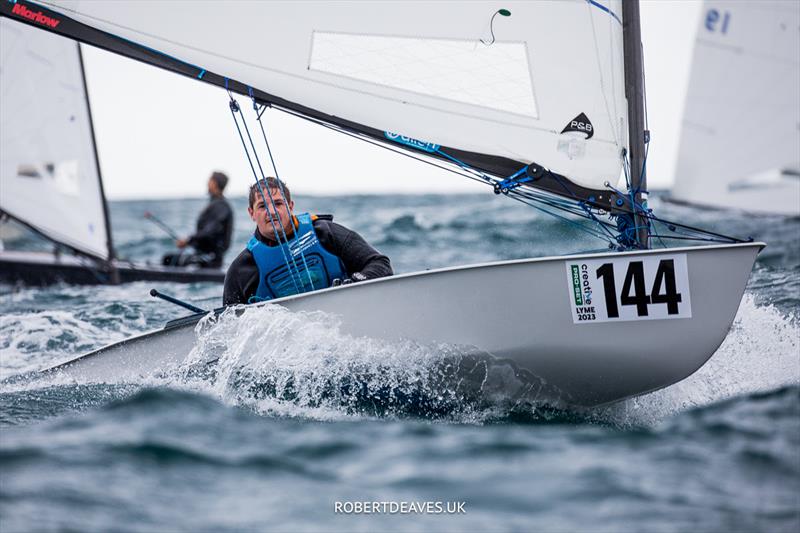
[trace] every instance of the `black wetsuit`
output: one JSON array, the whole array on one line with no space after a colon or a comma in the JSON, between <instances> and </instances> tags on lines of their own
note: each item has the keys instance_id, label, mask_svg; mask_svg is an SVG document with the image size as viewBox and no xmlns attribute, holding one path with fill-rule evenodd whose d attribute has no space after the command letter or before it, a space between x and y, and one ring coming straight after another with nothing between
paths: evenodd
<instances>
[{"instance_id":1,"label":"black wetsuit","mask_svg":"<svg viewBox=\"0 0 800 533\"><path fill-rule=\"evenodd\" d=\"M343 226L333 222L331 215L322 215L312 222L318 239L325 250L339 257L353 281L378 278L393 275L390 259L379 252L365 241L359 234ZM245 248L230 265L225 279L223 297L223 305L247 303L250 297L255 295L260 281L258 268L251 252ZM273 245L277 243L264 238L256 228L255 237L262 242Z\"/></svg>"},{"instance_id":2,"label":"black wetsuit","mask_svg":"<svg viewBox=\"0 0 800 533\"><path fill-rule=\"evenodd\" d=\"M166 254L162 262L166 265L176 266L197 265L206 268L220 268L226 251L230 247L233 228L233 212L228 202L224 197L212 197L209 203L199 215L195 233L188 238L188 245L194 247L195 253Z\"/></svg>"}]
</instances>

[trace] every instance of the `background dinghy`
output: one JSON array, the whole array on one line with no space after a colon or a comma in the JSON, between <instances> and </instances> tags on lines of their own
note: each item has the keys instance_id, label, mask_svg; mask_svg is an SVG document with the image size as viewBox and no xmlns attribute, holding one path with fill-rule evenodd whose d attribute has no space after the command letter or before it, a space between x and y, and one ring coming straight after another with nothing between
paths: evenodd
<instances>
[{"instance_id":1,"label":"background dinghy","mask_svg":"<svg viewBox=\"0 0 800 533\"><path fill-rule=\"evenodd\" d=\"M184 268L135 263L118 258L114 248L111 225L98 158L80 45L74 41L17 23L7 18L0 18L3 52L0 56L0 93L2 97L0 128L0 239L6 239L12 246L24 227L55 245L55 253L0 249L0 282L45 285L62 281L79 284L112 284L139 281L170 281L174 282L223 281L225 273L219 269ZM7 219L15 221L17 226L6 224Z\"/></svg>"},{"instance_id":2,"label":"background dinghy","mask_svg":"<svg viewBox=\"0 0 800 533\"><path fill-rule=\"evenodd\" d=\"M674 183L670 198L676 202L708 207L732 209L758 214L800 216L800 30L800 3L779 1L733 2L705 0L696 37Z\"/></svg>"}]
</instances>

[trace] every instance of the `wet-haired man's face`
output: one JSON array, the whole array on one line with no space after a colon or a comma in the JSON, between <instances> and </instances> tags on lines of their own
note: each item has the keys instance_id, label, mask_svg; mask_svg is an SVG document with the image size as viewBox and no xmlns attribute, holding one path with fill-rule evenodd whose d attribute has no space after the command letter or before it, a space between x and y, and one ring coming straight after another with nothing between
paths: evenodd
<instances>
[{"instance_id":1,"label":"wet-haired man's face","mask_svg":"<svg viewBox=\"0 0 800 533\"><path fill-rule=\"evenodd\" d=\"M283 240L283 233L289 235L293 232L292 223L292 213L294 205L293 201L285 202L280 190L273 188L269 188L270 197L266 197L266 204L260 192L256 193L256 198L253 206L248 208L248 212L251 218L256 224L261 235L271 240L278 241Z\"/></svg>"}]
</instances>

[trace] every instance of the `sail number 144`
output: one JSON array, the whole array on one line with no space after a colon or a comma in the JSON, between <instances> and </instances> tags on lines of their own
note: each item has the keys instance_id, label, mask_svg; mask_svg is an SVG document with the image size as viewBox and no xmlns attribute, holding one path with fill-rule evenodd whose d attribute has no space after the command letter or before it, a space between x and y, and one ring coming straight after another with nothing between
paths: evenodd
<instances>
[{"instance_id":1,"label":"sail number 144","mask_svg":"<svg viewBox=\"0 0 800 533\"><path fill-rule=\"evenodd\" d=\"M566 262L569 285L570 306L574 323L583 324L600 322L684 318L691 317L691 305L686 254L664 254L652 256L609 257Z\"/></svg>"}]
</instances>

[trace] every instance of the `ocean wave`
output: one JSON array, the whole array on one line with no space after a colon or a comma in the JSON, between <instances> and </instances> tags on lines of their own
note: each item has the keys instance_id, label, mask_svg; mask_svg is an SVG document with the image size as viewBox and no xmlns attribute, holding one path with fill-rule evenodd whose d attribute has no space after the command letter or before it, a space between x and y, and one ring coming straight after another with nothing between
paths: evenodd
<instances>
[{"instance_id":1,"label":"ocean wave","mask_svg":"<svg viewBox=\"0 0 800 533\"><path fill-rule=\"evenodd\" d=\"M800 327L794 315L787 315L775 306L758 304L753 294L746 292L730 331L720 347L706 364L686 379L667 388L613 405L599 411L600 418L622 426L632 425L651 426L680 412L720 402L731 398L766 392L800 384Z\"/></svg>"},{"instance_id":2,"label":"ocean wave","mask_svg":"<svg viewBox=\"0 0 800 533\"><path fill-rule=\"evenodd\" d=\"M266 414L328 418L354 415L372 417L417 417L476 422L516 409L526 409L558 395L532 374L519 368L510 361L499 360L472 347L443 344L424 344L407 340L389 341L343 334L335 317L322 313L293 313L278 306L264 306L239 313L233 308L216 317L208 316L197 326L197 345L176 377L179 384L189 384L208 391L227 403L245 406Z\"/></svg>"}]
</instances>

